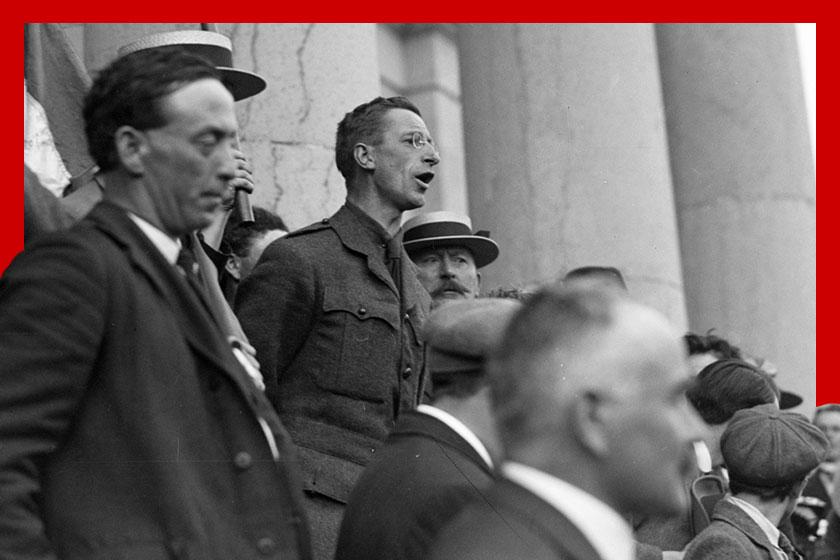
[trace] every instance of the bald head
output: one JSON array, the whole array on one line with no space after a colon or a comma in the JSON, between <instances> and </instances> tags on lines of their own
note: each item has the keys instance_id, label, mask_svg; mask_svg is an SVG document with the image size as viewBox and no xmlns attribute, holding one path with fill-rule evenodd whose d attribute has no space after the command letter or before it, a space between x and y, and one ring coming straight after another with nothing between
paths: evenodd
<instances>
[{"instance_id":1,"label":"bald head","mask_svg":"<svg viewBox=\"0 0 840 560\"><path fill-rule=\"evenodd\" d=\"M679 335L659 312L626 298L616 290L600 290L582 287L550 288L536 293L513 319L501 345L490 362L491 385L501 438L510 457L565 479L578 477L577 483L619 509L637 511L674 511L683 506L682 477L694 467L691 442L701 436L699 420L691 412L683 396L690 379ZM645 469L655 474L656 485L641 484ZM504 375L515 370L517 375Z\"/></svg>"}]
</instances>

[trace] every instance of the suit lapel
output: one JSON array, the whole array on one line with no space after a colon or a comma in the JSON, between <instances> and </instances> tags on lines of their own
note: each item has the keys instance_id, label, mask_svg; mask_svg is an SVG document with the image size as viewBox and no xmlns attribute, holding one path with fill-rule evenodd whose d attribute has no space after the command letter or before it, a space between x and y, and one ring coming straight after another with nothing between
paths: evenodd
<instances>
[{"instance_id":1,"label":"suit lapel","mask_svg":"<svg viewBox=\"0 0 840 560\"><path fill-rule=\"evenodd\" d=\"M160 252L131 220L123 210L108 202L102 202L87 216L97 228L113 240L123 251L132 266L146 278L161 298L167 308L173 308L183 334L189 345L211 363L215 364L241 387L245 375L229 348L228 344L209 311L172 264L168 263Z\"/></svg>"}]
</instances>

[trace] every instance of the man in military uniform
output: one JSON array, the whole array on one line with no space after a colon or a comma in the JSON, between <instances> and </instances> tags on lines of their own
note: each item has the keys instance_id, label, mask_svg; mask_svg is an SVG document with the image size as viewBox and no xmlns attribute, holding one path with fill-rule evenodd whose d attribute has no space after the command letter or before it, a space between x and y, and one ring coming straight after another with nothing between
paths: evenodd
<instances>
[{"instance_id":1,"label":"man in military uniform","mask_svg":"<svg viewBox=\"0 0 840 560\"><path fill-rule=\"evenodd\" d=\"M316 559L332 559L345 502L362 469L393 427L399 412L416 408L422 394L424 381L423 351L418 330L429 309L429 297L416 277L417 272L396 236L403 211L421 207L440 158L418 109L407 98L377 98L354 109L337 126L336 161L347 187L347 201L333 216L273 242L238 290L234 306L248 337L257 350L269 396L299 448Z\"/></svg>"}]
</instances>

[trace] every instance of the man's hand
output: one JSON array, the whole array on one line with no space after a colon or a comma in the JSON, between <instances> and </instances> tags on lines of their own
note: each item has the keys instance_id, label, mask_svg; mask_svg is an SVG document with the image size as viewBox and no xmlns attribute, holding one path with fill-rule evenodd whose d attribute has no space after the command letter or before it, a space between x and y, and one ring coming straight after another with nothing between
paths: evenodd
<instances>
[{"instance_id":1,"label":"man's hand","mask_svg":"<svg viewBox=\"0 0 840 560\"><path fill-rule=\"evenodd\" d=\"M231 210L234 204L236 190L240 189L245 191L250 194L254 189L254 183L252 175L253 169L244 153L237 149L232 149L233 157L237 160L237 169L234 178L230 180L222 202L223 209L227 211Z\"/></svg>"}]
</instances>

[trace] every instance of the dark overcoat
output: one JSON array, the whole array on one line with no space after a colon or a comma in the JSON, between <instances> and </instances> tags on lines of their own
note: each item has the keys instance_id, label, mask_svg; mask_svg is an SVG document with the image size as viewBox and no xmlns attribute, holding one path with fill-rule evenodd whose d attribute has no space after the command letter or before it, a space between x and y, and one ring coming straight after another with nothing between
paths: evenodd
<instances>
[{"instance_id":1,"label":"dark overcoat","mask_svg":"<svg viewBox=\"0 0 840 560\"><path fill-rule=\"evenodd\" d=\"M567 517L541 498L510 480L499 478L484 494L482 500L472 501L442 529L432 547L428 559L434 560L603 560L583 534Z\"/></svg>"},{"instance_id":2,"label":"dark overcoat","mask_svg":"<svg viewBox=\"0 0 840 560\"><path fill-rule=\"evenodd\" d=\"M267 400L246 375L200 298L122 209L104 201L71 230L42 237L13 261L0 282L0 548L3 558L156 560L189 559L308 558L309 552L299 477L293 457L294 448ZM273 460L269 436L279 449L280 461Z\"/></svg>"},{"instance_id":3,"label":"dark overcoat","mask_svg":"<svg viewBox=\"0 0 840 560\"><path fill-rule=\"evenodd\" d=\"M350 497L341 526L335 560L422 560L438 531L471 499L480 499L483 491L493 480L492 470L470 444L442 421L421 412L409 412L398 419L395 429L377 453L377 457L368 465Z\"/></svg>"}]
</instances>

